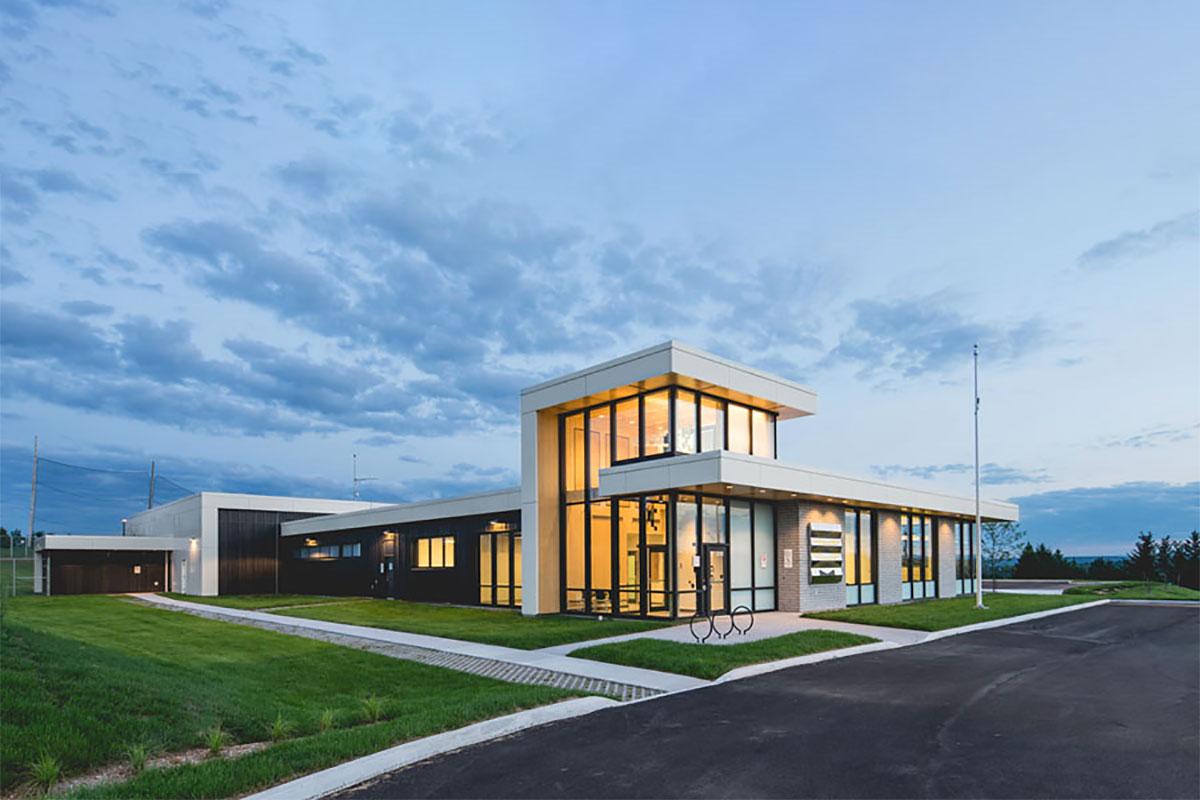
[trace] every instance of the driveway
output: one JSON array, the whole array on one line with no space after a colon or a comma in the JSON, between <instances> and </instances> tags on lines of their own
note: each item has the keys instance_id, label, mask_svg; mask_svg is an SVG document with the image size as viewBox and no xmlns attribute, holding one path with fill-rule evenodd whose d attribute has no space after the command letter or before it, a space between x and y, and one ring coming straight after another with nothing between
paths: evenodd
<instances>
[{"instance_id":1,"label":"driveway","mask_svg":"<svg viewBox=\"0 0 1200 800\"><path fill-rule=\"evenodd\" d=\"M1192 609L1105 606L919 645L806 666L614 708L460 751L391 774L341 795L347 798L454 797L1090 797L1200 797L1200 613Z\"/></svg>"}]
</instances>

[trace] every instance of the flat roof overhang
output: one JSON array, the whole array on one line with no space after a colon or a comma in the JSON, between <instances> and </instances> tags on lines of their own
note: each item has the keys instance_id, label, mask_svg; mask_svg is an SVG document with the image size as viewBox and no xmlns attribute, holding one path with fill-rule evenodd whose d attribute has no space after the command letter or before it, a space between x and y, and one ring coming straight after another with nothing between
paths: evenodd
<instances>
[{"instance_id":1,"label":"flat roof overhang","mask_svg":"<svg viewBox=\"0 0 1200 800\"><path fill-rule=\"evenodd\" d=\"M675 341L668 342L524 389L521 394L521 413L549 409L567 411L673 384L683 386L776 412L782 420L814 414L817 410L817 394L809 387L714 355Z\"/></svg>"},{"instance_id":2,"label":"flat roof overhang","mask_svg":"<svg viewBox=\"0 0 1200 800\"><path fill-rule=\"evenodd\" d=\"M721 451L713 451L694 455L672 457L621 465L601 470L599 476L599 491L602 496L649 494L671 490L701 492L720 495L777 500L797 499L826 503L901 510L910 510L972 518L976 512L974 498L898 486L873 480L842 476L766 458ZM986 500L981 502L982 517L989 521L1018 521L1020 511L1014 503Z\"/></svg>"},{"instance_id":3,"label":"flat roof overhang","mask_svg":"<svg viewBox=\"0 0 1200 800\"><path fill-rule=\"evenodd\" d=\"M137 551L158 550L165 551L186 550L191 545L188 538L106 535L60 535L48 534L35 539L34 546L35 551L75 550L108 551Z\"/></svg>"},{"instance_id":4,"label":"flat roof overhang","mask_svg":"<svg viewBox=\"0 0 1200 800\"><path fill-rule=\"evenodd\" d=\"M372 527L384 527L414 522L515 511L521 509L521 490L516 488L412 503L380 506L370 509L327 515L288 522L281 524L281 536L289 536L324 533Z\"/></svg>"}]
</instances>

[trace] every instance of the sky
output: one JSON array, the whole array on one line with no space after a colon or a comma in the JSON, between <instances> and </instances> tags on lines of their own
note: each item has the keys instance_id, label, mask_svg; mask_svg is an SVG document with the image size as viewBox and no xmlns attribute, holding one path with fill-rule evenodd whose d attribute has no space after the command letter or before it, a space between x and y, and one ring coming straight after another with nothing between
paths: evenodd
<instances>
[{"instance_id":1,"label":"sky","mask_svg":"<svg viewBox=\"0 0 1200 800\"><path fill-rule=\"evenodd\" d=\"M1125 553L1139 529L1179 535L1200 525L1200 252L1200 6L1189 2L466 3L5 0L0 1L0 445L0 523L26 528L33 438L39 436L39 530L110 532L146 502L148 465L156 464L158 501L201 489L348 497L357 452L363 498L397 502L498 488L519 482L518 391L538 381L673 338L813 386L821 412L779 426L780 457L790 462L954 493L972 493L972 343L979 343L984 496L1018 501L1029 537L1078 555Z\"/></svg>"}]
</instances>

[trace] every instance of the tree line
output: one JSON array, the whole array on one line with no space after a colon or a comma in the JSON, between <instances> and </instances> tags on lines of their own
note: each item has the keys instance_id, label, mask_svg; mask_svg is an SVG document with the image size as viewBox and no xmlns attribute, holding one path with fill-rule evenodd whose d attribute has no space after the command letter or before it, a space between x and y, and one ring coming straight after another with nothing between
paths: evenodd
<instances>
[{"instance_id":1,"label":"tree line","mask_svg":"<svg viewBox=\"0 0 1200 800\"><path fill-rule=\"evenodd\" d=\"M1059 549L1051 550L1044 544L1033 545L1025 541L1011 570L1011 577L1021 579L1048 579L1133 580L1174 584L1200 590L1200 532L1194 531L1188 537L1177 540L1168 535L1157 539L1149 532L1140 532L1132 549L1124 559L1112 559L1098 558L1085 565L1063 556ZM993 565L992 576L998 577L999 568Z\"/></svg>"}]
</instances>

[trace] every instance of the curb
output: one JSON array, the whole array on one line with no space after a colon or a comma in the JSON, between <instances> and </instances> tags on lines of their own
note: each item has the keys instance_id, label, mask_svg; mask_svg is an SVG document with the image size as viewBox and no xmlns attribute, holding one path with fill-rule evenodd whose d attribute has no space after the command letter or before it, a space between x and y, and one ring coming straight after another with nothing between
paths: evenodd
<instances>
[{"instance_id":1,"label":"curb","mask_svg":"<svg viewBox=\"0 0 1200 800\"><path fill-rule=\"evenodd\" d=\"M1110 603L1110 599L1101 599L1094 601L1082 603L1011 617L938 631L931 632L921 643L928 642L952 636L1016 624L1052 616L1106 605Z\"/></svg>"},{"instance_id":2,"label":"curb","mask_svg":"<svg viewBox=\"0 0 1200 800\"><path fill-rule=\"evenodd\" d=\"M465 727L411 741L319 771L248 796L243 800L314 800L363 783L379 776L427 759L535 727L588 714L603 709L621 705L618 701L600 697L584 697L524 711L472 724Z\"/></svg>"},{"instance_id":3,"label":"curb","mask_svg":"<svg viewBox=\"0 0 1200 800\"><path fill-rule=\"evenodd\" d=\"M920 643L904 644L893 642L874 642L871 643L767 662L735 668L713 680L713 685L752 677L798 666L816 663L873 652L915 645Z\"/></svg>"}]
</instances>

